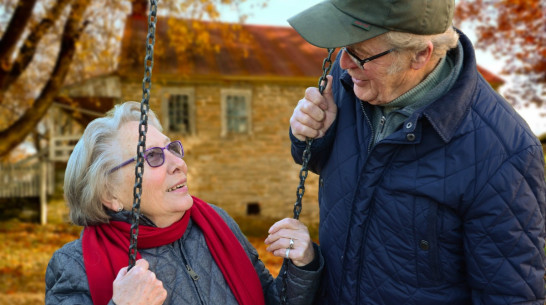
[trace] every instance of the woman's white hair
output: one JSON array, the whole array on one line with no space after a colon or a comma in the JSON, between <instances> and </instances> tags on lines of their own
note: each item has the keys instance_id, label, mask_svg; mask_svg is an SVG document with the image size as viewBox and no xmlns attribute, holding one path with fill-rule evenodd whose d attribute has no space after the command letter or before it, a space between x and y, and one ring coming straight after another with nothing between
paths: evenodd
<instances>
[{"instance_id":1,"label":"woman's white hair","mask_svg":"<svg viewBox=\"0 0 546 305\"><path fill-rule=\"evenodd\" d=\"M109 222L109 217L102 203L102 198L113 195L113 188L117 183L115 174L109 175L110 170L122 162L118 147L117 138L118 131L123 124L133 121L139 122L141 114L140 103L132 102L127 102L117 105L107 113L105 117L98 118L89 123L70 156L65 173L64 184L64 196L70 210L69 215L72 222L77 225L85 226ZM148 124L162 132L162 128L154 112L150 109L148 113ZM135 153L137 144L135 142Z\"/></svg>"},{"instance_id":2,"label":"woman's white hair","mask_svg":"<svg viewBox=\"0 0 546 305\"><path fill-rule=\"evenodd\" d=\"M419 35L408 33L391 31L386 33L381 36L386 43L392 46L399 56L396 56L397 59L391 67L390 73L395 73L399 71L403 68L403 64L409 62L403 59L410 59L410 62L414 60L416 54L426 48L429 41L433 43L433 58L443 58L449 50L456 47L458 42L459 36L453 27L449 27L444 33L433 35Z\"/></svg>"}]
</instances>

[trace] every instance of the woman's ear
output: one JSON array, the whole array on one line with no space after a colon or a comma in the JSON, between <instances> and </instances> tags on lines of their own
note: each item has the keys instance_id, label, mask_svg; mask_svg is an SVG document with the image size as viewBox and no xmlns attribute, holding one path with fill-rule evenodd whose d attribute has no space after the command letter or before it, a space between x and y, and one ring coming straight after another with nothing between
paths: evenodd
<instances>
[{"instance_id":1,"label":"woman's ear","mask_svg":"<svg viewBox=\"0 0 546 305\"><path fill-rule=\"evenodd\" d=\"M103 195L101 199L102 204L107 208L115 212L118 212L122 210L123 209L123 205L116 197L109 194L105 195Z\"/></svg>"},{"instance_id":2,"label":"woman's ear","mask_svg":"<svg viewBox=\"0 0 546 305\"><path fill-rule=\"evenodd\" d=\"M424 68L429 62L432 56L433 51L434 47L431 41L428 41L426 48L420 51L419 51L415 54L411 64L411 68L415 70L418 70Z\"/></svg>"}]
</instances>

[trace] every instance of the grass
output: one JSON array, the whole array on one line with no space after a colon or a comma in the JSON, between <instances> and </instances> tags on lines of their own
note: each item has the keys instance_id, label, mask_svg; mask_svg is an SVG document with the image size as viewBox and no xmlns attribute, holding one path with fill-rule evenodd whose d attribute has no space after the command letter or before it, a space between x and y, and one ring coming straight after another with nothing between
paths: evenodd
<instances>
[{"instance_id":1,"label":"grass","mask_svg":"<svg viewBox=\"0 0 546 305\"><path fill-rule=\"evenodd\" d=\"M54 251L61 247L66 243L79 238L81 227L71 225L65 222L67 211L61 199L50 203L48 207L48 224L43 226L36 223L31 223L12 220L0 222L0 243L2 247L0 254L0 304L21 305L31 305L44 304L45 288L45 271L48 263ZM267 235L267 230L276 220L251 216L253 217L239 217L235 219L252 244L256 247L262 260L273 276L277 276L282 264L282 259L274 256L265 250L266 246L263 242ZM311 226L310 231L312 235L317 230Z\"/></svg>"}]
</instances>

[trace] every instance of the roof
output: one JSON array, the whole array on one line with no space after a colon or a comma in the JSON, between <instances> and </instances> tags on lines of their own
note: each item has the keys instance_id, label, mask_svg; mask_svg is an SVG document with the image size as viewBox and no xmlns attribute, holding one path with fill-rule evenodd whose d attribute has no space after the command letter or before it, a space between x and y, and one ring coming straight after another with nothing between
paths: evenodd
<instances>
[{"instance_id":1,"label":"roof","mask_svg":"<svg viewBox=\"0 0 546 305\"><path fill-rule=\"evenodd\" d=\"M167 19L160 16L157 21L153 71L154 76L159 74L163 77L169 75L175 76L208 77L250 77L311 78L318 79L322 73L322 63L327 54L326 50L310 45L292 28L278 26L222 24L202 21L197 23L206 29L210 36L211 42L218 44L222 47L217 51L211 50L204 52L192 49L181 52L177 50L175 40L184 38L171 34L177 31L176 27L183 27L183 22L187 24L191 21L180 19ZM144 72L145 43L148 25L145 18L128 18L122 43L122 47L118 75L127 76L136 75L141 79ZM226 30L226 26L239 27L244 36L241 40L237 40L222 31L222 25Z\"/></svg>"},{"instance_id":2,"label":"roof","mask_svg":"<svg viewBox=\"0 0 546 305\"><path fill-rule=\"evenodd\" d=\"M501 78L493 73L478 65L478 70L483 77L488 82L494 87L504 84L505 81Z\"/></svg>"},{"instance_id":3,"label":"roof","mask_svg":"<svg viewBox=\"0 0 546 305\"><path fill-rule=\"evenodd\" d=\"M171 18L164 16L159 16L157 21L154 54L153 74L166 78L172 77L176 78L185 77L194 79L273 78L291 80L299 78L304 79L318 79L322 73L322 63L327 54L327 50L310 45L292 27L259 25L218 23ZM127 19L122 42L122 48L118 73L122 77L142 79L144 71L145 43L148 30L148 19L138 15L131 15ZM210 50L205 52L193 49L182 51L178 50L176 41L186 39L181 35L173 34L192 22L205 29L209 33L211 42L222 46L218 51ZM492 86L497 87L503 84L504 80L479 65L478 70ZM244 37L240 40L234 39L233 35L225 34L229 27L239 28Z\"/></svg>"}]
</instances>

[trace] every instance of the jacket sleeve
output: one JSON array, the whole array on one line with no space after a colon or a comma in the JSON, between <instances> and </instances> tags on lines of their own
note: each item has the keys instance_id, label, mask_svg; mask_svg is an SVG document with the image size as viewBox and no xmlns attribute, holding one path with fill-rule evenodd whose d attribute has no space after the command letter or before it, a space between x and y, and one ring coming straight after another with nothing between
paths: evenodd
<instances>
[{"instance_id":1,"label":"jacket sleeve","mask_svg":"<svg viewBox=\"0 0 546 305\"><path fill-rule=\"evenodd\" d=\"M464 248L470 285L473 292L473 304L537 304L544 304L545 284L544 280L545 260L545 183L543 153L541 147L537 145L522 151L505 161L485 182L464 215Z\"/></svg>"},{"instance_id":2,"label":"jacket sleeve","mask_svg":"<svg viewBox=\"0 0 546 305\"><path fill-rule=\"evenodd\" d=\"M324 267L324 260L320 252L319 246L313 243L318 260L318 268L315 270L307 270L298 267L289 262L287 265L286 279L287 283L286 293L287 299L287 304L293 304L300 305L313 304L314 299L320 283L320 276ZM281 296L283 285L284 266L280 270L278 275L271 284L272 277L261 261L257 259L255 266L263 285L268 282L268 287L264 289L264 293L266 300L266 304L281 304Z\"/></svg>"},{"instance_id":3,"label":"jacket sleeve","mask_svg":"<svg viewBox=\"0 0 546 305\"><path fill-rule=\"evenodd\" d=\"M89 290L82 254L77 248L78 243L73 242L68 249L66 246L55 252L48 264L45 276L46 286L45 305L59 304L64 305L93 305ZM115 305L111 299L108 305ZM74 251L68 250L73 248Z\"/></svg>"},{"instance_id":4,"label":"jacket sleeve","mask_svg":"<svg viewBox=\"0 0 546 305\"><path fill-rule=\"evenodd\" d=\"M334 139L336 122L335 119L331 126L323 137L318 139L314 139L311 148L311 157L308 164L308 168L313 172L320 175L321 170L324 164L328 158L330 151L330 147ZM306 147L306 141L300 141L292 134L292 130L290 128L289 134L292 145L291 146L291 152L293 159L296 163L301 165L303 162L303 154Z\"/></svg>"},{"instance_id":5,"label":"jacket sleeve","mask_svg":"<svg viewBox=\"0 0 546 305\"><path fill-rule=\"evenodd\" d=\"M321 275L324 268L324 260L319 247L314 243L315 253L318 261L316 270L307 270L298 267L290 263L288 264L287 281L287 292L288 304L295 305L303 305L312 304L319 285ZM282 286L282 278L283 270L281 269L277 278L273 277L260 259L257 251L243 234L235 221L223 210L213 205L215 209L231 229L247 253L257 273L261 283L265 299L267 305L281 304L280 297Z\"/></svg>"}]
</instances>

